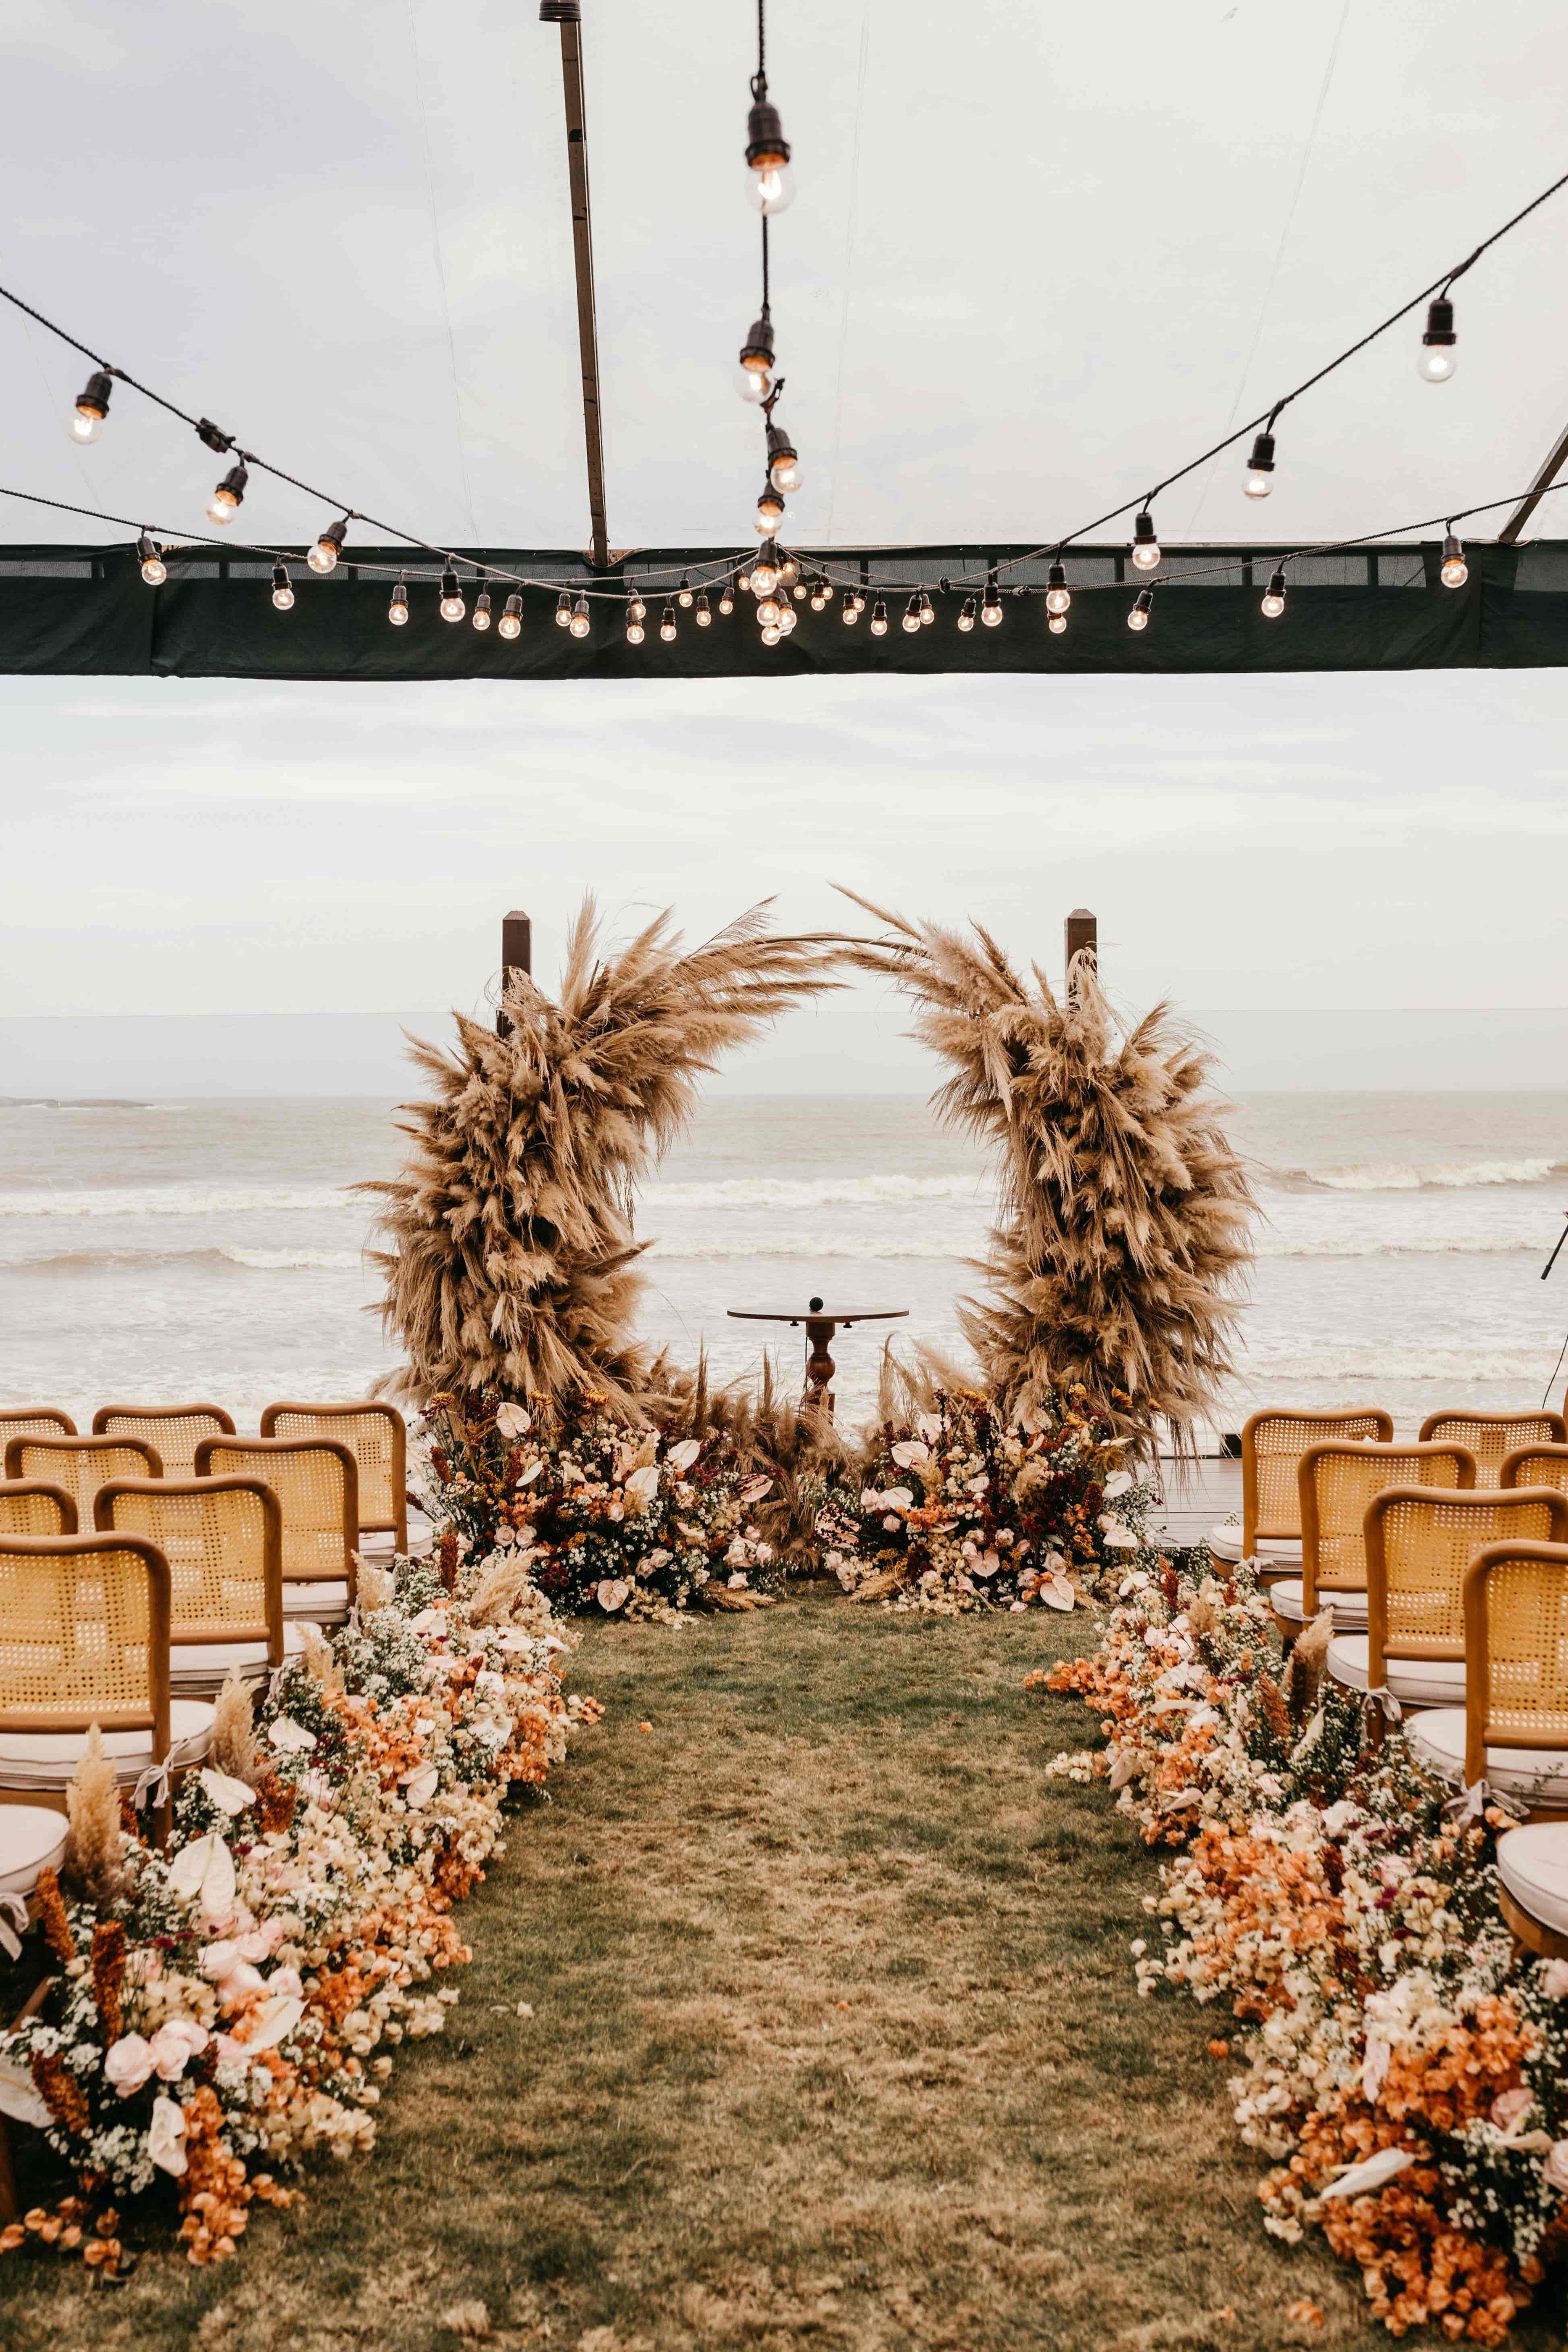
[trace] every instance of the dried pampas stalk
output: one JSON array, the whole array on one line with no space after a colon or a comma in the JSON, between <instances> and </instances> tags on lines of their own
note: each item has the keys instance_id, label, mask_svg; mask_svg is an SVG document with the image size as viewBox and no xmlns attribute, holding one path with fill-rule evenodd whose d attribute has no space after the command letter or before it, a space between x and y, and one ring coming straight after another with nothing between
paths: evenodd
<instances>
[{"instance_id":1,"label":"dried pampas stalk","mask_svg":"<svg viewBox=\"0 0 1568 2352\"><path fill-rule=\"evenodd\" d=\"M1293 1721L1304 1727L1313 1713L1323 1679L1329 1649L1334 1634L1334 1620L1331 1609L1324 1609L1305 1627L1292 1646L1282 1677L1284 1693Z\"/></svg>"},{"instance_id":2,"label":"dried pampas stalk","mask_svg":"<svg viewBox=\"0 0 1568 2352\"><path fill-rule=\"evenodd\" d=\"M1000 1218L981 1266L990 1296L963 1303L963 1326L999 1402L1009 1412L1081 1387L1090 1406L1142 1445L1163 1422L1179 1449L1191 1445L1194 1423L1212 1415L1231 1365L1238 1284L1251 1260L1248 1228L1254 1204L1244 1168L1219 1125L1223 1107L1205 1090L1211 1062L1163 1005L1121 1034L1088 956L1076 957L1065 1002L1058 1001L1037 967L1026 982L983 928L969 936L907 920L846 892L887 928L881 939L848 943L849 961L901 987L917 1006L913 1033L952 1073L933 1099L939 1115L992 1145L1000 1181Z\"/></svg>"},{"instance_id":3,"label":"dried pampas stalk","mask_svg":"<svg viewBox=\"0 0 1568 2352\"><path fill-rule=\"evenodd\" d=\"M502 1624L508 1622L519 1599L529 1584L532 1552L514 1553L510 1556L498 1555L481 1575L468 1603L468 1618L475 1624Z\"/></svg>"},{"instance_id":4,"label":"dried pampas stalk","mask_svg":"<svg viewBox=\"0 0 1568 2352\"><path fill-rule=\"evenodd\" d=\"M361 1560L357 1570L356 1590L358 1604L362 1617L372 1615L391 1605L395 1592L395 1575L394 1571L380 1569Z\"/></svg>"},{"instance_id":5,"label":"dried pampas stalk","mask_svg":"<svg viewBox=\"0 0 1568 2352\"><path fill-rule=\"evenodd\" d=\"M254 1788L266 1763L258 1762L251 1691L236 1666L231 1666L215 1704L212 1741L213 1760L219 1770Z\"/></svg>"},{"instance_id":6,"label":"dried pampas stalk","mask_svg":"<svg viewBox=\"0 0 1568 2352\"><path fill-rule=\"evenodd\" d=\"M342 1674L331 1648L319 1625L304 1622L300 1628L301 1642L301 1661L309 1676L319 1685L323 1696L329 1698L342 1696L344 1688Z\"/></svg>"},{"instance_id":7,"label":"dried pampas stalk","mask_svg":"<svg viewBox=\"0 0 1568 2352\"><path fill-rule=\"evenodd\" d=\"M99 1908L108 1906L121 1891L123 1883L122 1840L119 1788L114 1765L106 1753L99 1726L89 1727L82 1757L65 1793L69 1832L61 1868L68 1881Z\"/></svg>"},{"instance_id":8,"label":"dried pampas stalk","mask_svg":"<svg viewBox=\"0 0 1568 2352\"><path fill-rule=\"evenodd\" d=\"M626 1418L639 1419L648 1365L633 1334L644 1284L633 1227L634 1188L689 1118L701 1078L721 1057L804 999L829 986L821 942L767 935L765 910L755 908L689 953L663 914L617 953L600 956L596 913L588 898L570 931L558 1002L517 969L507 974L504 1035L458 1013L454 1052L410 1040L413 1057L433 1087L433 1099L408 1107L410 1150L400 1178L359 1188L379 1197L384 1325L406 1359L395 1392L421 1402L438 1390L498 1389L510 1397L594 1391Z\"/></svg>"}]
</instances>

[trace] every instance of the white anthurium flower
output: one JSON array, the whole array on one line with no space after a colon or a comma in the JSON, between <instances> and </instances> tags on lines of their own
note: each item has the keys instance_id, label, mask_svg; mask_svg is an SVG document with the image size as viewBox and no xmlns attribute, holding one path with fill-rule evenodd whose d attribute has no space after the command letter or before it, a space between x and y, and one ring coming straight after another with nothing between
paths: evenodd
<instances>
[{"instance_id":1,"label":"white anthurium flower","mask_svg":"<svg viewBox=\"0 0 1568 2352\"><path fill-rule=\"evenodd\" d=\"M859 1499L860 1509L866 1512L874 1512L880 1507L880 1501L876 1490L869 1486L863 1486Z\"/></svg>"},{"instance_id":2,"label":"white anthurium flower","mask_svg":"<svg viewBox=\"0 0 1568 2352\"><path fill-rule=\"evenodd\" d=\"M1137 1536L1121 1522L1108 1515L1101 1515L1099 1523L1106 1543L1115 1549L1137 1549L1140 1543Z\"/></svg>"},{"instance_id":3,"label":"white anthurium flower","mask_svg":"<svg viewBox=\"0 0 1568 2352\"><path fill-rule=\"evenodd\" d=\"M448 1620L446 1610L441 1607L428 1607L408 1621L410 1632L435 1636L444 1636L447 1630Z\"/></svg>"},{"instance_id":4,"label":"white anthurium flower","mask_svg":"<svg viewBox=\"0 0 1568 2352\"><path fill-rule=\"evenodd\" d=\"M540 1476L545 1465L542 1457L532 1462L516 1483L519 1488L526 1487Z\"/></svg>"},{"instance_id":5,"label":"white anthurium flower","mask_svg":"<svg viewBox=\"0 0 1568 2352\"><path fill-rule=\"evenodd\" d=\"M247 2052L257 2052L275 2045L293 2032L304 2015L304 2001L300 1998L287 1992L269 1995L252 2014L252 2021L244 2044Z\"/></svg>"},{"instance_id":6,"label":"white anthurium flower","mask_svg":"<svg viewBox=\"0 0 1568 2352\"><path fill-rule=\"evenodd\" d=\"M188 2168L185 2152L186 2123L182 2106L169 2096L161 2095L153 2103L147 2146L149 2158L154 2166L175 2177L183 2176Z\"/></svg>"},{"instance_id":7,"label":"white anthurium flower","mask_svg":"<svg viewBox=\"0 0 1568 2352\"><path fill-rule=\"evenodd\" d=\"M421 1809L427 1804L438 1787L440 1776L438 1767L432 1762L414 1769L401 1777L400 1784L403 1788L405 1804L411 1809Z\"/></svg>"},{"instance_id":8,"label":"white anthurium flower","mask_svg":"<svg viewBox=\"0 0 1568 2352\"><path fill-rule=\"evenodd\" d=\"M942 1423L939 1416L924 1413L919 1417L918 1425L921 1436L929 1444L935 1445L940 1440L942 1431Z\"/></svg>"},{"instance_id":9,"label":"white anthurium flower","mask_svg":"<svg viewBox=\"0 0 1568 2352\"><path fill-rule=\"evenodd\" d=\"M1373 2192L1417 2160L1410 2148L1389 2147L1379 2150L1363 2162L1352 2167L1331 2184L1317 2192L1321 2200L1357 2197Z\"/></svg>"},{"instance_id":10,"label":"white anthurium flower","mask_svg":"<svg viewBox=\"0 0 1568 2352\"><path fill-rule=\"evenodd\" d=\"M677 1473L683 1474L693 1466L701 1453L701 1442L694 1437L680 1442L670 1449L667 1458L669 1465Z\"/></svg>"},{"instance_id":11,"label":"white anthurium flower","mask_svg":"<svg viewBox=\"0 0 1568 2352\"><path fill-rule=\"evenodd\" d=\"M626 1580L618 1579L607 1579L600 1581L596 1589L595 1596L602 1610L609 1614L622 1607L629 1596L632 1588Z\"/></svg>"},{"instance_id":12,"label":"white anthurium flower","mask_svg":"<svg viewBox=\"0 0 1568 2352\"><path fill-rule=\"evenodd\" d=\"M215 1921L226 1920L233 1910L237 1886L235 1866L227 1843L214 1832L192 1842L179 1852L170 1868L168 1885L171 1895L183 1903L197 1902L202 1915Z\"/></svg>"},{"instance_id":13,"label":"white anthurium flower","mask_svg":"<svg viewBox=\"0 0 1568 2352\"><path fill-rule=\"evenodd\" d=\"M51 2112L39 2095L29 2069L8 2056L0 2055L0 2115L41 2129L48 2129L54 2121Z\"/></svg>"},{"instance_id":14,"label":"white anthurium flower","mask_svg":"<svg viewBox=\"0 0 1568 2352\"><path fill-rule=\"evenodd\" d=\"M929 1466L931 1456L929 1448L925 1444L916 1441L903 1441L892 1446L891 1453L894 1463L901 1469L922 1471Z\"/></svg>"},{"instance_id":15,"label":"white anthurium flower","mask_svg":"<svg viewBox=\"0 0 1568 2352\"><path fill-rule=\"evenodd\" d=\"M742 1504L749 1507L763 1499L772 1491L774 1482L772 1476L759 1475L752 1479L742 1488L740 1498Z\"/></svg>"},{"instance_id":16,"label":"white anthurium flower","mask_svg":"<svg viewBox=\"0 0 1568 2352\"><path fill-rule=\"evenodd\" d=\"M199 1784L211 1801L232 1819L255 1802L255 1792L243 1781L210 1767L204 1767L197 1775Z\"/></svg>"},{"instance_id":17,"label":"white anthurium flower","mask_svg":"<svg viewBox=\"0 0 1568 2352\"><path fill-rule=\"evenodd\" d=\"M498 1434L504 1440L511 1441L527 1433L531 1426L531 1417L527 1411L512 1403L502 1403L496 1411L496 1427Z\"/></svg>"},{"instance_id":18,"label":"white anthurium flower","mask_svg":"<svg viewBox=\"0 0 1568 2352\"><path fill-rule=\"evenodd\" d=\"M317 1744L317 1737L289 1716L277 1717L269 1727L268 1740L273 1748L283 1753L303 1753L313 1749Z\"/></svg>"},{"instance_id":19,"label":"white anthurium flower","mask_svg":"<svg viewBox=\"0 0 1568 2352\"><path fill-rule=\"evenodd\" d=\"M647 1464L630 1472L625 1483L625 1491L627 1507L637 1512L646 1511L652 1504L658 1496L659 1475L657 1464Z\"/></svg>"},{"instance_id":20,"label":"white anthurium flower","mask_svg":"<svg viewBox=\"0 0 1568 2352\"><path fill-rule=\"evenodd\" d=\"M881 1507L906 1512L914 1506L913 1490L901 1485L887 1489L880 1497Z\"/></svg>"},{"instance_id":21,"label":"white anthurium flower","mask_svg":"<svg viewBox=\"0 0 1568 2352\"><path fill-rule=\"evenodd\" d=\"M1123 1469L1114 1472L1105 1483L1102 1490L1105 1499L1113 1500L1131 1490L1135 1482L1130 1473Z\"/></svg>"},{"instance_id":22,"label":"white anthurium flower","mask_svg":"<svg viewBox=\"0 0 1568 2352\"><path fill-rule=\"evenodd\" d=\"M988 1579L997 1573L1001 1566L1000 1556L994 1549L987 1549L971 1563L973 1576Z\"/></svg>"},{"instance_id":23,"label":"white anthurium flower","mask_svg":"<svg viewBox=\"0 0 1568 2352\"><path fill-rule=\"evenodd\" d=\"M1038 1598L1046 1605L1064 1612L1070 1612L1076 1607L1078 1596L1075 1588L1064 1574L1049 1574L1042 1578L1038 1590Z\"/></svg>"}]
</instances>

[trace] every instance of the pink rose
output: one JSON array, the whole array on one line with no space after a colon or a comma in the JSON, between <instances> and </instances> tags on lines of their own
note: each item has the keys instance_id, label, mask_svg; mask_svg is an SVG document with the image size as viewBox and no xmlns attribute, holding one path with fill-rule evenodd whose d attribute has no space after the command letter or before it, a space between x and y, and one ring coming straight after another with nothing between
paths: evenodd
<instances>
[{"instance_id":1,"label":"pink rose","mask_svg":"<svg viewBox=\"0 0 1568 2352\"><path fill-rule=\"evenodd\" d=\"M266 1982L267 1990L270 1993L285 1993L299 1997L302 1997L303 1988L299 1971L293 1967L285 1966L275 1969Z\"/></svg>"},{"instance_id":2,"label":"pink rose","mask_svg":"<svg viewBox=\"0 0 1568 2352\"><path fill-rule=\"evenodd\" d=\"M1500 2094L1492 2104L1491 2121L1505 2134L1512 2132L1533 2104L1534 2095L1528 2087L1521 2086Z\"/></svg>"},{"instance_id":3,"label":"pink rose","mask_svg":"<svg viewBox=\"0 0 1568 2352\"><path fill-rule=\"evenodd\" d=\"M153 2069L153 2057L151 2045L142 2035L132 2033L122 2036L109 2048L104 2060L104 2074L121 2098L130 2096L148 2081Z\"/></svg>"},{"instance_id":4,"label":"pink rose","mask_svg":"<svg viewBox=\"0 0 1568 2352\"><path fill-rule=\"evenodd\" d=\"M1568 1960L1552 1959L1543 1963L1540 1970L1540 1980L1542 1990L1548 1997L1556 2000L1568 1999Z\"/></svg>"},{"instance_id":5,"label":"pink rose","mask_svg":"<svg viewBox=\"0 0 1568 2352\"><path fill-rule=\"evenodd\" d=\"M192 2056L205 2049L208 2037L205 2030L190 2019L169 2020L158 2029L148 2047L152 2068L164 2082L173 2082L180 2077Z\"/></svg>"}]
</instances>

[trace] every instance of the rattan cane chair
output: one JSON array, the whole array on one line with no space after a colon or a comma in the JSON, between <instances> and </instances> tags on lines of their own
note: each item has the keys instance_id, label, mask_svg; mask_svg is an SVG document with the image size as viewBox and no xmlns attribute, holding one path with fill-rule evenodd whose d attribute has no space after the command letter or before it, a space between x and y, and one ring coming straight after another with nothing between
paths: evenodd
<instances>
[{"instance_id":1,"label":"rattan cane chair","mask_svg":"<svg viewBox=\"0 0 1568 2352\"><path fill-rule=\"evenodd\" d=\"M169 1563L171 1585L171 1692L174 1696L216 1696L232 1666L247 1681L255 1681L303 1648L299 1626L285 1626L282 1600L282 1511L272 1487L254 1477L226 1475L205 1479L115 1482L100 1489L94 1507L98 1528L143 1536L158 1547Z\"/></svg>"},{"instance_id":2,"label":"rattan cane chair","mask_svg":"<svg viewBox=\"0 0 1568 2352\"><path fill-rule=\"evenodd\" d=\"M233 1475L262 1480L277 1496L282 1513L282 1603L284 1616L325 1624L342 1623L355 1599L358 1528L358 1471L353 1451L342 1440L317 1438L219 1438L201 1440L196 1454L197 1478Z\"/></svg>"},{"instance_id":3,"label":"rattan cane chair","mask_svg":"<svg viewBox=\"0 0 1568 2352\"><path fill-rule=\"evenodd\" d=\"M378 1400L340 1404L274 1403L262 1412L259 1427L262 1437L336 1439L348 1444L355 1455L359 1479L360 1536L390 1535L394 1551L407 1554L406 1427L399 1411ZM362 1540L361 1550L380 1549L384 1546L366 1546Z\"/></svg>"},{"instance_id":4,"label":"rattan cane chair","mask_svg":"<svg viewBox=\"0 0 1568 2352\"><path fill-rule=\"evenodd\" d=\"M94 1500L100 1486L114 1479L162 1476L162 1459L153 1445L139 1438L58 1436L13 1436L5 1445L4 1462L5 1480L42 1481L63 1487L75 1502L79 1529L92 1527Z\"/></svg>"},{"instance_id":5,"label":"rattan cane chair","mask_svg":"<svg viewBox=\"0 0 1568 2352\"><path fill-rule=\"evenodd\" d=\"M1527 1444L1506 1455L1499 1470L1499 1487L1505 1488L1515 1486L1554 1486L1568 1493L1568 1444Z\"/></svg>"},{"instance_id":6,"label":"rattan cane chair","mask_svg":"<svg viewBox=\"0 0 1568 2352\"><path fill-rule=\"evenodd\" d=\"M1563 1444L1568 1435L1562 1415L1550 1412L1492 1413L1458 1410L1430 1414L1420 1428L1421 1441L1460 1444L1477 1458L1479 1485L1488 1486L1500 1484L1500 1465L1511 1453L1529 1446Z\"/></svg>"},{"instance_id":7,"label":"rattan cane chair","mask_svg":"<svg viewBox=\"0 0 1568 2352\"><path fill-rule=\"evenodd\" d=\"M1568 1544L1561 1532L1550 1541L1503 1540L1479 1551L1465 1576L1464 1606L1468 1680L1457 1756L1451 1728L1445 1721L1440 1743L1429 1739L1436 1719L1424 1717L1412 1733L1417 1747L1447 1777L1473 1789L1482 1781L1491 1792L1523 1803L1533 1813L1561 1816L1568 1807Z\"/></svg>"},{"instance_id":8,"label":"rattan cane chair","mask_svg":"<svg viewBox=\"0 0 1568 2352\"><path fill-rule=\"evenodd\" d=\"M236 1423L223 1408L212 1404L197 1403L163 1408L118 1404L100 1407L93 1413L93 1434L140 1438L151 1444L159 1454L165 1476L187 1479L195 1475L195 1447L203 1437L235 1433Z\"/></svg>"},{"instance_id":9,"label":"rattan cane chair","mask_svg":"<svg viewBox=\"0 0 1568 2352\"><path fill-rule=\"evenodd\" d=\"M53 1537L75 1534L79 1525L74 1498L60 1486L37 1479L0 1480L0 1533L36 1537Z\"/></svg>"},{"instance_id":10,"label":"rattan cane chair","mask_svg":"<svg viewBox=\"0 0 1568 2352\"><path fill-rule=\"evenodd\" d=\"M1325 1606L1331 1607L1336 1631L1363 1632L1368 1622L1364 1524L1368 1504L1376 1494L1397 1486L1466 1490L1477 1485L1475 1460L1463 1447L1451 1444L1376 1443L1339 1439L1310 1446L1301 1458L1298 1472L1303 1559L1302 1579L1275 1582L1268 1595L1277 1623L1289 1641Z\"/></svg>"},{"instance_id":11,"label":"rattan cane chair","mask_svg":"<svg viewBox=\"0 0 1568 2352\"><path fill-rule=\"evenodd\" d=\"M1211 1554L1220 1561L1253 1560L1261 1574L1289 1577L1302 1568L1298 1469L1302 1455L1313 1444L1332 1440L1392 1442L1392 1416L1379 1409L1323 1412L1269 1408L1249 1417L1241 1433L1243 1507L1240 1528L1229 1524L1214 1529L1208 1538Z\"/></svg>"},{"instance_id":12,"label":"rattan cane chair","mask_svg":"<svg viewBox=\"0 0 1568 2352\"><path fill-rule=\"evenodd\" d=\"M208 1701L171 1699L169 1679L170 1575L161 1549L141 1536L95 1532L52 1539L0 1536L0 1801L17 1798L60 1811L92 1726L97 1724L121 1787L133 1786L163 1766L175 1772L203 1759L210 1748L214 1708Z\"/></svg>"},{"instance_id":13,"label":"rattan cane chair","mask_svg":"<svg viewBox=\"0 0 1568 2352\"><path fill-rule=\"evenodd\" d=\"M0 1408L0 1452L16 1435L55 1435L74 1436L78 1433L73 1419L62 1410L43 1406Z\"/></svg>"}]
</instances>

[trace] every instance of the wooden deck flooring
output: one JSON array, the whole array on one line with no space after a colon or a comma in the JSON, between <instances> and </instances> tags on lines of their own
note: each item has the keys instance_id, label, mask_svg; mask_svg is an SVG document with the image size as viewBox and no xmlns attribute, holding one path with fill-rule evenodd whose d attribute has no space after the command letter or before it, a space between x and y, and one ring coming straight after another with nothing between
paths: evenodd
<instances>
[{"instance_id":1,"label":"wooden deck flooring","mask_svg":"<svg viewBox=\"0 0 1568 2352\"><path fill-rule=\"evenodd\" d=\"M1158 1466L1164 1501L1152 1512L1152 1528L1173 1547L1190 1545L1207 1536L1214 1527L1240 1511L1242 1496L1241 1465L1237 1458L1211 1458L1179 1465L1169 1457L1163 1457Z\"/></svg>"}]
</instances>

